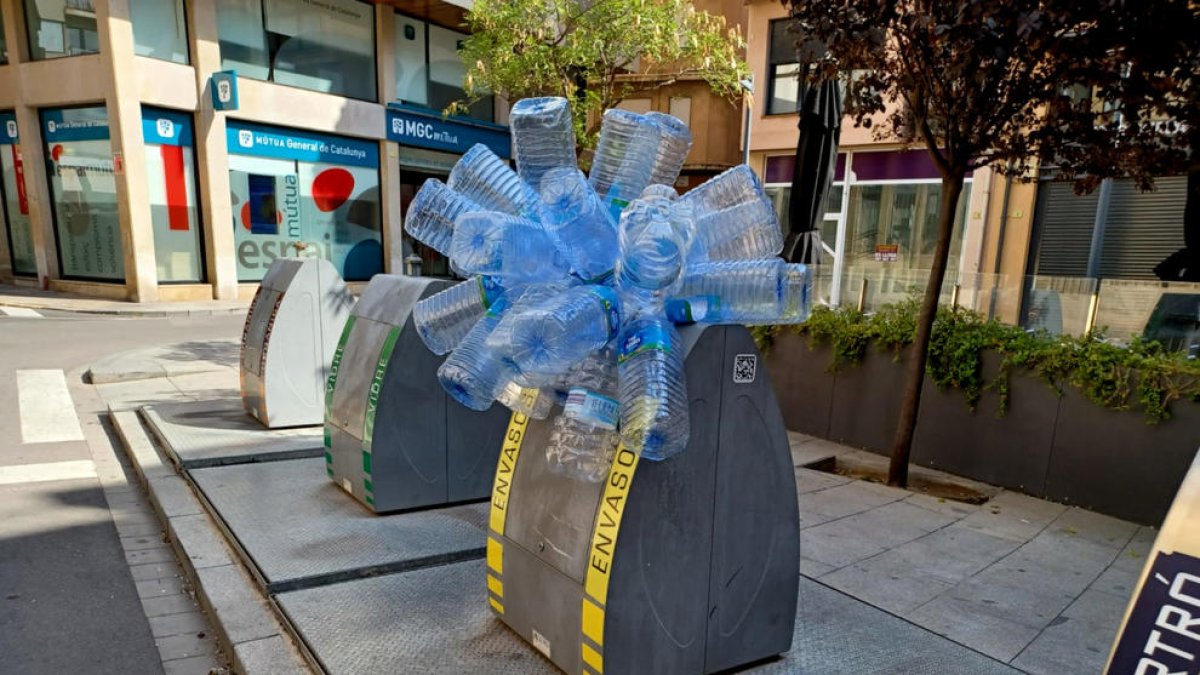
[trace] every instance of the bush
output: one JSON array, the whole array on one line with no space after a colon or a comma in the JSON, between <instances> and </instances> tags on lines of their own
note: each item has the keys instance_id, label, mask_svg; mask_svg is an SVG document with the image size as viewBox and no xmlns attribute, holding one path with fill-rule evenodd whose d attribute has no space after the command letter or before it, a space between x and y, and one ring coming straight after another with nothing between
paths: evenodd
<instances>
[{"instance_id":1,"label":"bush","mask_svg":"<svg viewBox=\"0 0 1200 675\"><path fill-rule=\"evenodd\" d=\"M1036 375L1061 395L1063 385L1073 386L1095 404L1114 410L1129 410L1136 401L1151 425L1170 418L1169 406L1178 399L1200 401L1200 362L1187 360L1183 353L1166 351L1159 343L1136 339L1127 348L1106 342L1101 331L1077 337L1028 332L1021 328L983 319L979 314L960 308L941 308L935 320L926 370L936 386L960 388L972 410L986 389L996 390L1000 400L999 415L1007 410L1010 373L1021 368ZM766 354L782 330L807 336L810 345L828 344L834 354L829 369L832 373L860 362L871 344L899 358L900 351L914 339L919 301L909 300L868 315L851 308L816 307L806 323L794 326L758 326L751 329L760 350ZM989 349L1002 359L998 374L989 380L984 376L982 354Z\"/></svg>"}]
</instances>

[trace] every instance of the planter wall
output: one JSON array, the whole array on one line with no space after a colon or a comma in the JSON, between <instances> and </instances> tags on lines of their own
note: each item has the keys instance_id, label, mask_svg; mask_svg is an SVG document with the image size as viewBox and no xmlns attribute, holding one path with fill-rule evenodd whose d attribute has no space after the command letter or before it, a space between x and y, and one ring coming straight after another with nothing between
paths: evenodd
<instances>
[{"instance_id":1,"label":"planter wall","mask_svg":"<svg viewBox=\"0 0 1200 675\"><path fill-rule=\"evenodd\" d=\"M912 462L1036 496L1079 506L1143 524L1159 525L1200 445L1200 406L1182 400L1173 404L1171 420L1147 426L1142 410L1117 412L1095 405L1069 386L1061 398L1037 377L1019 372L1010 377L1008 411L998 418L999 395L986 390L974 412L968 408L961 390L940 390L926 379L913 448ZM882 454L888 453L898 414L907 351L897 361L892 354L870 348L862 361L833 374L827 372L832 353L827 346L809 350L806 338L786 333L779 335L766 361L788 428ZM984 373L989 378L999 366L998 356L985 354Z\"/></svg>"}]
</instances>

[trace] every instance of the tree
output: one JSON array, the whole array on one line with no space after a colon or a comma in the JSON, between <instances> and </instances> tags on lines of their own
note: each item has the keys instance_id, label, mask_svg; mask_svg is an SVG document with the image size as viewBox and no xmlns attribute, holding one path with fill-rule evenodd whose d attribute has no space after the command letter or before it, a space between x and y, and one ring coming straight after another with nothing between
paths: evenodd
<instances>
[{"instance_id":1,"label":"tree","mask_svg":"<svg viewBox=\"0 0 1200 675\"><path fill-rule=\"evenodd\" d=\"M845 108L856 124L875 128L877 135L925 145L942 178L937 240L930 276L922 301L891 454L888 484L905 486L933 323L943 282L956 209L966 173L987 164L1008 175L1029 176L1036 166L1076 180L1077 190L1088 190L1105 177L1131 176L1144 188L1152 185L1154 175L1184 169L1189 161L1187 130L1199 129L1196 73L1199 6L1192 0L1096 0L1078 3L1035 0L784 0L791 8L801 61L815 64L813 78L828 78L849 71Z\"/></svg>"},{"instance_id":2,"label":"tree","mask_svg":"<svg viewBox=\"0 0 1200 675\"><path fill-rule=\"evenodd\" d=\"M740 95L740 82L749 72L741 56L745 43L737 27L728 27L723 17L696 10L688 0L477 0L466 18L471 32L460 53L468 68L465 89L472 100L495 92L510 100L536 96L562 96L571 100L578 141L584 148L594 145L602 112L637 91L644 91L688 79L704 79L716 94L731 99Z\"/></svg>"}]
</instances>

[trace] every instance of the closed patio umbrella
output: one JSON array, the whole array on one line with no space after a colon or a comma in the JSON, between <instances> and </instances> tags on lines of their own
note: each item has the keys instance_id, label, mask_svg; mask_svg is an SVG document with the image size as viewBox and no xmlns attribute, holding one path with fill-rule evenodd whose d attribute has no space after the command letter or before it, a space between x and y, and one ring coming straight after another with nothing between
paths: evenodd
<instances>
[{"instance_id":1,"label":"closed patio umbrella","mask_svg":"<svg viewBox=\"0 0 1200 675\"><path fill-rule=\"evenodd\" d=\"M823 217L824 205L832 180L836 161L842 111L841 89L835 79L828 79L816 84L808 84L802 77L799 107L799 137L792 178L789 205L789 234L784 256L790 261L818 265L821 253L820 226Z\"/></svg>"}]
</instances>

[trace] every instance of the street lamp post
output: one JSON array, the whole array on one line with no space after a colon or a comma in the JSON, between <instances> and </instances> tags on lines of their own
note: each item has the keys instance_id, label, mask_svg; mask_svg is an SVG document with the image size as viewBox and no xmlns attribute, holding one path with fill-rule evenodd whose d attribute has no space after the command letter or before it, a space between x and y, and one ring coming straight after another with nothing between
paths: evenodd
<instances>
[{"instance_id":1,"label":"street lamp post","mask_svg":"<svg viewBox=\"0 0 1200 675\"><path fill-rule=\"evenodd\" d=\"M751 119L754 86L753 81L753 74L747 78L740 81L741 87L744 93L743 97L745 113L744 124L743 147L743 163L748 165L750 160L750 141Z\"/></svg>"}]
</instances>

